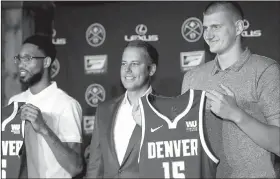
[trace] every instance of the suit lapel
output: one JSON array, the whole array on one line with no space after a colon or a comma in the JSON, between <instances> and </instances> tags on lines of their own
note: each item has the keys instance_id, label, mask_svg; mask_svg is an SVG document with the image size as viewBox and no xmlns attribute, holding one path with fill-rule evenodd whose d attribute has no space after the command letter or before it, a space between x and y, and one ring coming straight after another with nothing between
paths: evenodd
<instances>
[{"instance_id":1,"label":"suit lapel","mask_svg":"<svg viewBox=\"0 0 280 179\"><path fill-rule=\"evenodd\" d=\"M123 94L121 97L117 98L113 104L111 105L110 109L111 113L110 118L112 119L110 123L109 121L108 129L106 130L111 131L108 134L108 140L111 150L113 156L118 166L120 166L120 164L119 164L116 152L114 140L114 129L116 118L116 117L120 104L121 103L124 96Z\"/></svg>"},{"instance_id":2,"label":"suit lapel","mask_svg":"<svg viewBox=\"0 0 280 179\"><path fill-rule=\"evenodd\" d=\"M109 121L108 129L106 130L110 131L108 137L109 144L112 152L113 157L114 157L116 162L119 167L125 164L125 163L132 151L135 146L135 144L137 148L138 144L137 146L136 144L140 142L141 138L141 127L137 125L135 127L131 137L122 163L121 165L119 164L115 147L114 136L114 129L116 118L117 113L121 103L123 101L124 95L123 95L118 98L115 101L111 106L109 110L111 113L110 118L112 119L110 123ZM151 93L156 94L156 93L153 89Z\"/></svg>"},{"instance_id":3,"label":"suit lapel","mask_svg":"<svg viewBox=\"0 0 280 179\"><path fill-rule=\"evenodd\" d=\"M138 125L136 125L132 134L131 138L130 138L128 146L122 163L121 166L125 164L126 160L127 160L131 153L134 148L134 147L138 147L139 151L141 146L136 144L140 144L141 137L142 135L142 131L140 126ZM153 88L151 93L155 95L157 93L154 90Z\"/></svg>"},{"instance_id":4,"label":"suit lapel","mask_svg":"<svg viewBox=\"0 0 280 179\"><path fill-rule=\"evenodd\" d=\"M136 144L140 142L141 136L141 127L138 125L136 125L129 141L129 142L125 155L123 160L122 165L124 165L127 159L131 153L133 149L135 146L135 144L137 148L137 146L140 147L137 145Z\"/></svg>"}]
</instances>

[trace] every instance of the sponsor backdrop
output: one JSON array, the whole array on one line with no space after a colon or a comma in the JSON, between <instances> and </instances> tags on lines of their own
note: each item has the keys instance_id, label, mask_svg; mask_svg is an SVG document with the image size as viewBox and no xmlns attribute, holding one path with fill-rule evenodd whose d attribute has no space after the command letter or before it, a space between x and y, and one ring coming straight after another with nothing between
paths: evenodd
<instances>
[{"instance_id":1,"label":"sponsor backdrop","mask_svg":"<svg viewBox=\"0 0 280 179\"><path fill-rule=\"evenodd\" d=\"M58 54L52 70L53 76L61 88L79 101L83 109L83 132L85 136L85 148L90 142L90 136L93 129L94 116L96 108L101 101L109 100L123 93L120 83L119 73L120 69L122 52L127 42L136 39L148 41L157 48L160 55L159 65L153 86L156 91L161 94L171 96L179 95L184 72L194 66L208 61L213 58L213 54L209 53L203 39L202 13L208 2L115 2L100 4L102 3L82 2L69 2L57 4L53 32L53 43L57 45ZM280 59L280 54L279 50L280 44L280 18L279 14L280 8L279 2L241 2L245 15L245 25L247 29L243 34L245 44L247 44L253 52L278 60ZM87 149L84 156L88 155Z\"/></svg>"}]
</instances>

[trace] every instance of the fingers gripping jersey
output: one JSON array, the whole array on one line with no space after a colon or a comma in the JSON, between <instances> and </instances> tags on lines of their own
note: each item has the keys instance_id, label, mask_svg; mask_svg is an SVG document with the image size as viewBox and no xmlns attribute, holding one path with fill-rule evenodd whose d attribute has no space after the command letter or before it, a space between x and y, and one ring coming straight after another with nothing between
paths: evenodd
<instances>
[{"instance_id":1,"label":"fingers gripping jersey","mask_svg":"<svg viewBox=\"0 0 280 179\"><path fill-rule=\"evenodd\" d=\"M20 158L19 153L23 143L24 135L24 127L25 123L21 120L19 116L20 116L18 112L21 105L25 104L23 103L14 102L9 105L2 108L1 123L1 132L2 136L1 147L1 157L2 155L1 164L1 177L4 178L18 178L20 163Z\"/></svg>"},{"instance_id":2,"label":"fingers gripping jersey","mask_svg":"<svg viewBox=\"0 0 280 179\"><path fill-rule=\"evenodd\" d=\"M155 96L151 94L145 96L139 101L142 113L142 135L139 159L139 164L140 178L215 178L216 167L218 160L211 152L204 135L203 117L205 93L204 91L196 90L189 90L184 94L174 98Z\"/></svg>"}]
</instances>

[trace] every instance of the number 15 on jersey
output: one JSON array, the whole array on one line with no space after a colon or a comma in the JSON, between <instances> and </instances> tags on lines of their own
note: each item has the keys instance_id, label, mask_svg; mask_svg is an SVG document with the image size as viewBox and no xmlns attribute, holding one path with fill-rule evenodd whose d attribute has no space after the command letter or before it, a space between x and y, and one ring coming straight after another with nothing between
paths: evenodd
<instances>
[{"instance_id":1,"label":"number 15 on jersey","mask_svg":"<svg viewBox=\"0 0 280 179\"><path fill-rule=\"evenodd\" d=\"M164 162L163 161L162 166L164 170L164 177L167 178L185 178L185 162L183 161L176 161L172 162Z\"/></svg>"}]
</instances>

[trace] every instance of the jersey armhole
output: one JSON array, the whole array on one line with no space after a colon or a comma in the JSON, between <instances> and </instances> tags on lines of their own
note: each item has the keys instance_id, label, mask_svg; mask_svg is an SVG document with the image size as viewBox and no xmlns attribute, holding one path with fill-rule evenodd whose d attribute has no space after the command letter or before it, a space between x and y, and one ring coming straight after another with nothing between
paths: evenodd
<instances>
[{"instance_id":1,"label":"jersey armhole","mask_svg":"<svg viewBox=\"0 0 280 179\"><path fill-rule=\"evenodd\" d=\"M13 102L9 105L13 104L13 111L11 115L2 122L1 127L1 131L5 131L5 128L9 122L10 122L14 119L17 114L18 110L18 103L17 102Z\"/></svg>"},{"instance_id":2,"label":"jersey armhole","mask_svg":"<svg viewBox=\"0 0 280 179\"><path fill-rule=\"evenodd\" d=\"M145 138L146 123L145 123L146 121L144 111L145 113L143 103L142 104L142 99L144 100L147 98L140 98L139 101L141 116L141 138L139 152L138 159L138 163L140 162L142 150L141 151L143 143Z\"/></svg>"},{"instance_id":3,"label":"jersey armhole","mask_svg":"<svg viewBox=\"0 0 280 179\"><path fill-rule=\"evenodd\" d=\"M202 146L204 150L207 155L213 162L217 164L219 163L219 159L218 158L215 154L211 146L205 124L204 123L206 100L205 93L207 92L203 91L202 90L201 96L199 110L199 134Z\"/></svg>"}]
</instances>

